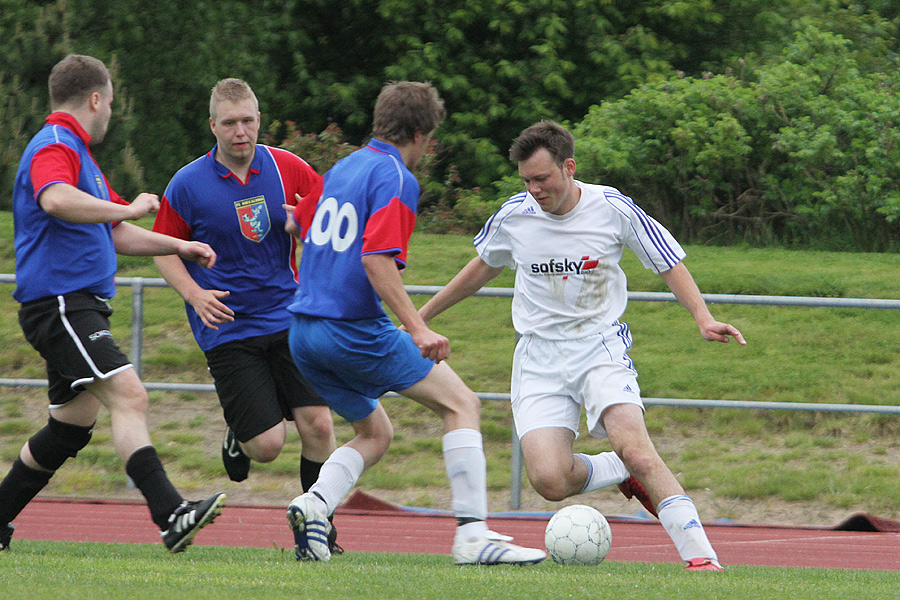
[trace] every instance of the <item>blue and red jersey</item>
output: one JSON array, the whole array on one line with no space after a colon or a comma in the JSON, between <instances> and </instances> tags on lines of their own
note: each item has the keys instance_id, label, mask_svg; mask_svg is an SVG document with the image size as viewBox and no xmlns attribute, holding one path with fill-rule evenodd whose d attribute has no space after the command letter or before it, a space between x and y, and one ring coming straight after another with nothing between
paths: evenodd
<instances>
[{"instance_id":1,"label":"blue and red jersey","mask_svg":"<svg viewBox=\"0 0 900 600\"><path fill-rule=\"evenodd\" d=\"M372 319L386 316L380 299L369 281L360 258L368 254L390 254L400 269L405 268L408 244L415 224L420 189L418 182L406 166L398 149L391 144L373 139L364 147L338 162L325 174L321 198L317 204L302 202L295 210L294 217L303 230L304 244L300 272L300 286L289 310L293 313L340 320Z\"/></svg>"},{"instance_id":2,"label":"blue and red jersey","mask_svg":"<svg viewBox=\"0 0 900 600\"><path fill-rule=\"evenodd\" d=\"M38 204L39 195L51 184L66 183L102 200L126 204L111 188L89 150L90 136L73 116L67 113L57 112L49 115L44 126L29 143L20 161L13 190L14 231L17 287L12 296L21 303L82 290L108 299L116 294L114 279L117 263L111 223L86 224L69 222L49 215Z\"/></svg>"},{"instance_id":3,"label":"blue and red jersey","mask_svg":"<svg viewBox=\"0 0 900 600\"><path fill-rule=\"evenodd\" d=\"M286 216L284 204L296 204L295 193L314 202L321 191L322 179L309 164L287 150L258 145L245 183L215 159L216 148L179 170L167 186L153 230L179 238L206 242L217 252L217 262L211 270L190 261L183 261L189 273L201 288L231 292L222 302L235 312L235 321L217 325L219 330L207 329L191 306L186 306L190 325L200 348L208 350L228 341L283 331L289 328L291 317L287 309L297 288L296 240L284 231Z\"/></svg>"}]
</instances>

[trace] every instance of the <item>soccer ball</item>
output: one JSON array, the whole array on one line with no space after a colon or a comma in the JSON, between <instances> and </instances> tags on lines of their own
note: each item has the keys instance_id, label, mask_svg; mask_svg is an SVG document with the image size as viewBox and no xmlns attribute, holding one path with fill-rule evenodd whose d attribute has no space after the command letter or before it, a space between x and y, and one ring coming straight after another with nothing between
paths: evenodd
<instances>
[{"instance_id":1,"label":"soccer ball","mask_svg":"<svg viewBox=\"0 0 900 600\"><path fill-rule=\"evenodd\" d=\"M555 563L566 565L597 565L605 559L611 547L611 532L608 522L598 510L586 505L572 505L563 508L554 514L548 523L545 532L545 543L548 553Z\"/></svg>"}]
</instances>

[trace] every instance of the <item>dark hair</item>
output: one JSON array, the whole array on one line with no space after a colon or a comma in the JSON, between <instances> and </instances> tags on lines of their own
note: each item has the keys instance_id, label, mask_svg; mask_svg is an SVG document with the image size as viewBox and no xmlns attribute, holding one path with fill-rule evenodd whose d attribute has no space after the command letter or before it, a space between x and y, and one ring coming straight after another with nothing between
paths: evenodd
<instances>
[{"instance_id":1,"label":"dark hair","mask_svg":"<svg viewBox=\"0 0 900 600\"><path fill-rule=\"evenodd\" d=\"M436 89L428 82L399 81L386 84L382 89L376 101L374 112L373 136L388 142L401 145L411 142L417 132L425 134L431 133L443 122L445 115L444 103L440 98Z\"/></svg>"},{"instance_id":2,"label":"dark hair","mask_svg":"<svg viewBox=\"0 0 900 600\"><path fill-rule=\"evenodd\" d=\"M82 102L93 92L103 90L110 80L110 74L103 62L90 56L70 54L55 65L51 71L48 81L51 107L57 107L74 102Z\"/></svg>"},{"instance_id":3,"label":"dark hair","mask_svg":"<svg viewBox=\"0 0 900 600\"><path fill-rule=\"evenodd\" d=\"M574 158L574 138L572 134L556 122L549 120L543 120L524 129L514 141L509 150L510 161L521 162L528 159L538 150L543 148L548 151L556 164L561 166L567 158Z\"/></svg>"},{"instance_id":4,"label":"dark hair","mask_svg":"<svg viewBox=\"0 0 900 600\"><path fill-rule=\"evenodd\" d=\"M228 78L220 80L211 90L209 111L211 117L215 122L218 103L223 100L235 103L248 99L252 99L256 105L258 110L258 101L256 96L251 87L245 81L235 78Z\"/></svg>"}]
</instances>

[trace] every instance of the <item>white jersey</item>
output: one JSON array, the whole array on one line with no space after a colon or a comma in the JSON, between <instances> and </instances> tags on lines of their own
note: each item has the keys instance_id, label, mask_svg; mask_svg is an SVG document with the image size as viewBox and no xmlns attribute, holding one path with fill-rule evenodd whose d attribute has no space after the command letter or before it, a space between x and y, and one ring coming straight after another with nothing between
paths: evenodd
<instances>
[{"instance_id":1,"label":"white jersey","mask_svg":"<svg viewBox=\"0 0 900 600\"><path fill-rule=\"evenodd\" d=\"M490 218L475 239L476 250L487 264L494 267L506 266L516 270L515 287L512 309L513 325L519 334L559 340L581 338L600 333L616 323L625 310L627 302L626 277L619 264L625 246L630 248L646 268L658 273L669 270L685 257L684 251L671 234L626 196L613 187L576 182L581 191L580 200L573 210L562 216L545 213L530 193L522 192L513 196Z\"/></svg>"}]
</instances>

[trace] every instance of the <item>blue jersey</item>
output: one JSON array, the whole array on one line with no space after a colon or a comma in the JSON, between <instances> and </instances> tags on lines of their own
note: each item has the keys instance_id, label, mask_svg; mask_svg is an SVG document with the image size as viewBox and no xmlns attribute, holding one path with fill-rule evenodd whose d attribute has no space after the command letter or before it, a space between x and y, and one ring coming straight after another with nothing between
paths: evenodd
<instances>
[{"instance_id":1,"label":"blue jersey","mask_svg":"<svg viewBox=\"0 0 900 600\"><path fill-rule=\"evenodd\" d=\"M222 302L234 311L234 321L219 324L217 330L206 327L192 306L186 305L190 325L200 348L205 351L229 341L284 331L290 327L291 316L287 309L297 288L296 240L284 231L286 216L283 204L296 204L295 194L317 196L321 189L321 178L310 165L295 155L282 149L257 145L246 183L242 182L226 167L214 159L216 148L179 170L167 186L153 230L184 239L206 242L217 252L217 261L213 269L206 269L191 261L183 261L190 275L200 287L231 292Z\"/></svg>"},{"instance_id":2,"label":"blue jersey","mask_svg":"<svg viewBox=\"0 0 900 600\"><path fill-rule=\"evenodd\" d=\"M300 286L289 310L294 313L332 319L351 320L381 318L386 315L362 265L361 256L368 254L390 254L400 268L405 268L408 242L414 228L420 188L418 182L405 165L398 149L391 144L372 139L368 145L340 161L325 174L321 199L316 206L309 202L308 213L315 209L314 215L297 215L297 221L305 228L303 254L300 269Z\"/></svg>"},{"instance_id":3,"label":"blue jersey","mask_svg":"<svg viewBox=\"0 0 900 600\"><path fill-rule=\"evenodd\" d=\"M109 299L115 294L114 278L117 264L110 223L87 224L70 222L51 216L39 206L38 197L50 184L61 183L72 185L93 196L104 200L125 203L111 189L88 148L90 137L74 117L66 113L53 113L47 117L47 123L28 145L20 161L13 190L14 233L17 287L12 296L21 303L82 290Z\"/></svg>"}]
</instances>

